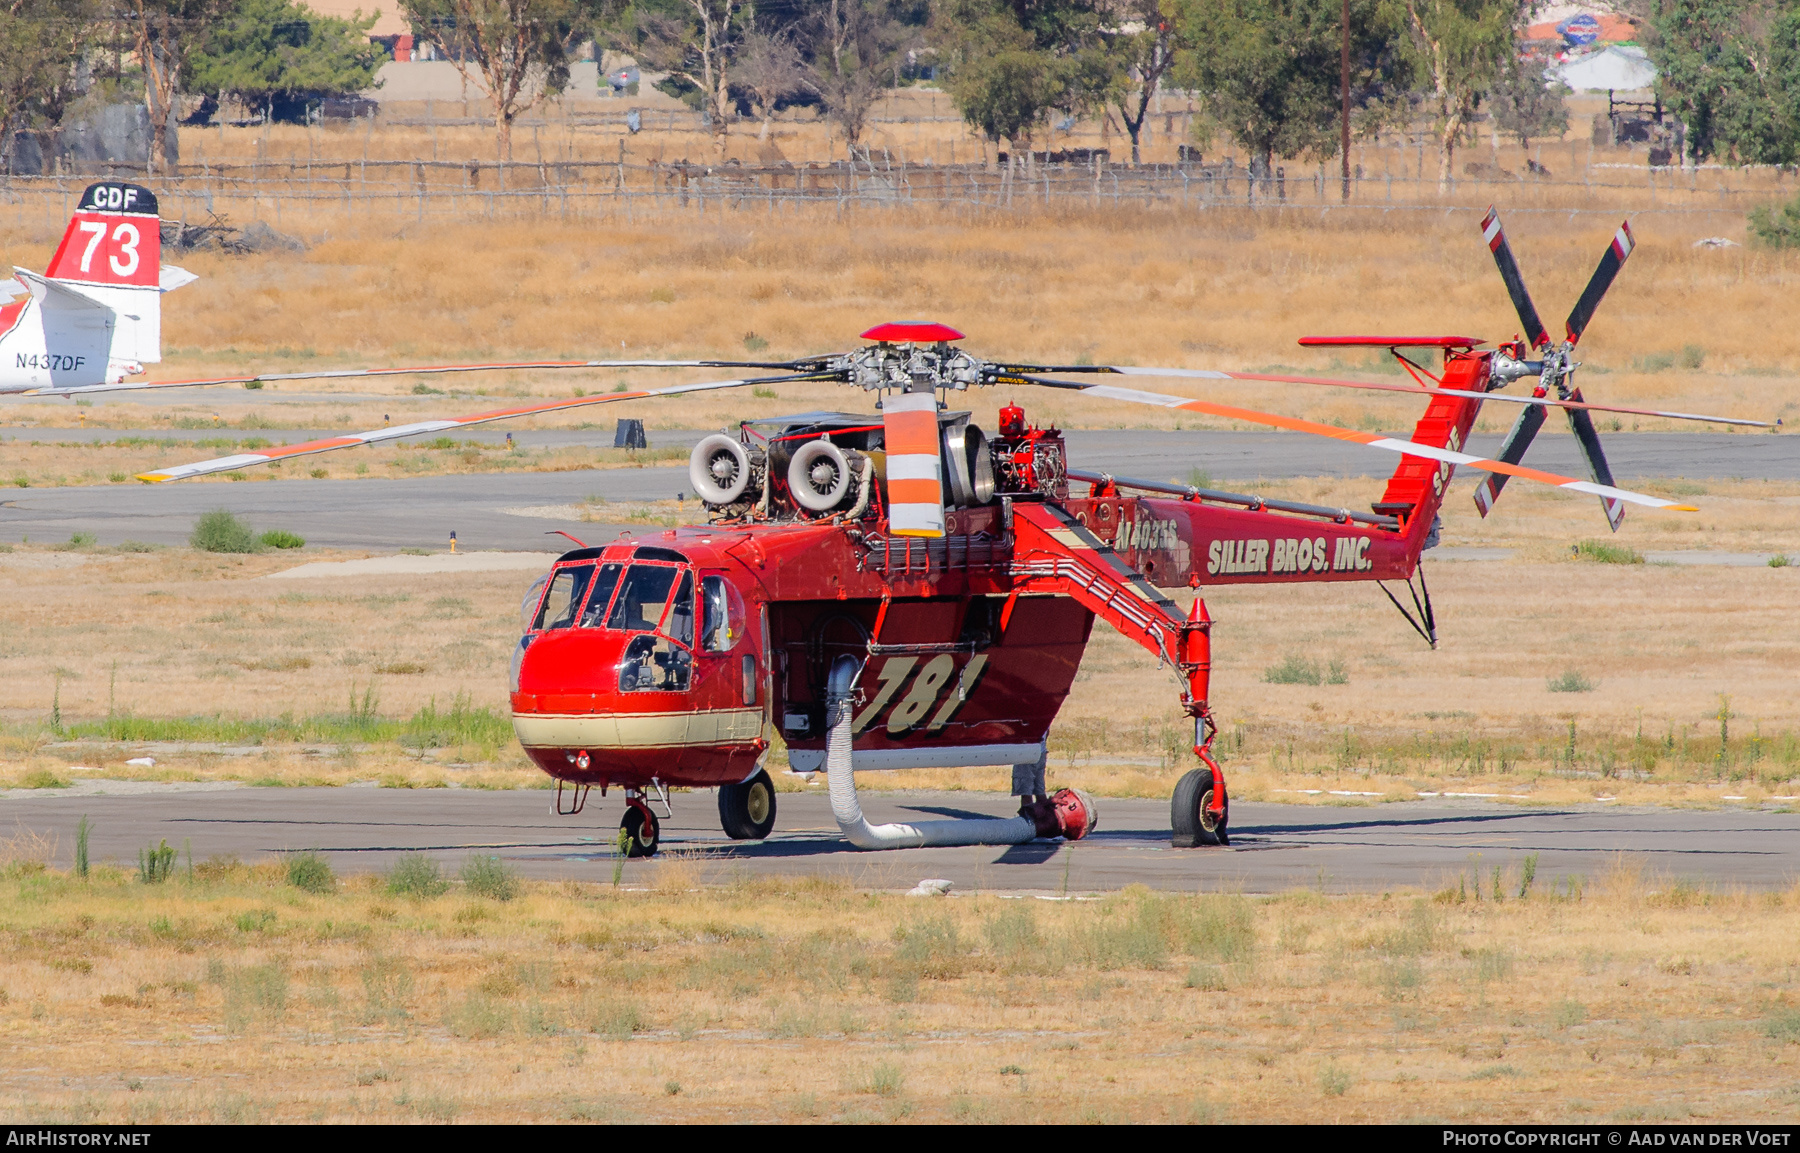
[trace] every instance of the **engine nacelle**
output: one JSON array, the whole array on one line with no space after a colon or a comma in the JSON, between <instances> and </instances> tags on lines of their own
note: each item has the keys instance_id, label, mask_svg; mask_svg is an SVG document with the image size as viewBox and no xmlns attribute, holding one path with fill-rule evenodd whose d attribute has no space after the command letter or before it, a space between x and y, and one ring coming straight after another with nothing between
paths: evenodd
<instances>
[{"instance_id":1,"label":"engine nacelle","mask_svg":"<svg viewBox=\"0 0 1800 1153\"><path fill-rule=\"evenodd\" d=\"M690 454L689 473L690 483L701 500L712 506L727 506L741 501L767 462L752 457L749 448L735 439L723 434L714 434L702 439Z\"/></svg>"},{"instance_id":2,"label":"engine nacelle","mask_svg":"<svg viewBox=\"0 0 1800 1153\"><path fill-rule=\"evenodd\" d=\"M689 478L694 491L722 520L808 519L828 515L860 519L870 509L886 505L887 458L884 427L863 414L809 413L796 416L743 422L738 438L719 433L702 438L690 455ZM1004 409L1000 436L992 441L966 412L939 412L943 506L948 510L977 510L995 505L1002 496L1030 493L1065 499L1068 491L1062 436L1056 429L1026 428L1021 410Z\"/></svg>"}]
</instances>

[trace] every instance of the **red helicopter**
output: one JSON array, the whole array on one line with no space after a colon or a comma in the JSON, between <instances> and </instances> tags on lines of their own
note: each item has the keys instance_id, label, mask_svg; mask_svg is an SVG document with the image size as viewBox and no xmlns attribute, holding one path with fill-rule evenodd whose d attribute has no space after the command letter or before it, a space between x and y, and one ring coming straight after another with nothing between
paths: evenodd
<instances>
[{"instance_id":1,"label":"red helicopter","mask_svg":"<svg viewBox=\"0 0 1800 1153\"><path fill-rule=\"evenodd\" d=\"M1216 725L1209 695L1212 621L1200 596L1186 614L1160 589L1228 584L1374 581L1429 644L1437 627L1419 558L1437 542L1440 506L1457 465L1486 470L1476 503L1484 516L1512 476L1597 495L1615 531L1625 503L1693 512L1692 507L1614 486L1589 414L1597 410L1758 425L1762 422L1591 404L1571 385L1574 347L1634 243L1622 225L1554 346L1539 322L1494 212L1482 226L1524 324L1525 338L1488 349L1466 335L1303 337L1302 345L1387 347L1414 378L1410 386L1186 369L1016 363L982 359L957 346L964 334L929 321L879 324L854 351L780 362L549 362L233 378L238 381L510 367L727 367L775 370L773 374L545 402L278 447L142 474L145 481L177 480L361 444L603 403L784 382L838 382L875 394L878 416L823 411L747 422L694 446L689 479L710 512L708 524L641 534L564 553L526 598L510 684L515 730L530 758L557 782L557 812L581 813L591 786L624 790L623 839L631 856L653 855L671 787L716 787L723 831L746 841L768 837L776 821L776 792L764 764L775 729L796 772L826 771L836 820L857 848L1018 843L1038 837L1080 838L1096 828L1096 806L1082 792L1045 787L1046 736L1071 687L1097 616L1174 670L1197 761L1171 797L1175 846L1229 844L1229 786L1212 748ZM1032 424L1017 403L1001 407L991 435L947 403L952 394L994 385L1043 387L1195 412L1350 441L1399 455L1397 468L1367 512L1097 474L1071 468L1060 431ZM1300 382L1421 394L1427 405L1409 440L1364 433L1218 403L1062 377L1097 375ZM1012 765L1019 817L872 825L861 816L853 770ZM1564 409L1588 458L1591 480L1564 477L1518 463L1549 408ZM1517 402L1523 412L1496 460L1461 451L1484 401ZM1437 372L1401 350L1422 348L1442 356ZM1528 397L1495 391L1526 376L1536 380ZM1405 584L1411 608L1386 585Z\"/></svg>"}]
</instances>

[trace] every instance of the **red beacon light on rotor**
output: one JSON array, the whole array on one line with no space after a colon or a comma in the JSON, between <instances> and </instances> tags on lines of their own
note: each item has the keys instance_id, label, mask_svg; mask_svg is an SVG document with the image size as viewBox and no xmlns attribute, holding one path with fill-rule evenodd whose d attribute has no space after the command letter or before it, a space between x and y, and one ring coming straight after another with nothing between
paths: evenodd
<instances>
[{"instance_id":1,"label":"red beacon light on rotor","mask_svg":"<svg viewBox=\"0 0 1800 1153\"><path fill-rule=\"evenodd\" d=\"M948 326L933 322L915 321L883 323L860 334L862 339L885 343L911 343L915 344L944 343L964 339L966 335Z\"/></svg>"}]
</instances>

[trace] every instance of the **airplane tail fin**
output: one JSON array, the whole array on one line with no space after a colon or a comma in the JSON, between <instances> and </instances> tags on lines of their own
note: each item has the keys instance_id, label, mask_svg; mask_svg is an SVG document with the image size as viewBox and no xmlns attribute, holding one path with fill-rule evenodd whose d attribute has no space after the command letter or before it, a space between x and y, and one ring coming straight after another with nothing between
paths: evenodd
<instances>
[{"instance_id":1,"label":"airplane tail fin","mask_svg":"<svg viewBox=\"0 0 1800 1153\"><path fill-rule=\"evenodd\" d=\"M160 295L197 279L183 269L161 265L160 220L155 194L140 186L114 180L91 184L82 194L62 240L43 276L74 296L111 309L115 316L108 361L122 364L152 363L160 360ZM53 293L45 298L45 309L56 308L63 294Z\"/></svg>"}]
</instances>

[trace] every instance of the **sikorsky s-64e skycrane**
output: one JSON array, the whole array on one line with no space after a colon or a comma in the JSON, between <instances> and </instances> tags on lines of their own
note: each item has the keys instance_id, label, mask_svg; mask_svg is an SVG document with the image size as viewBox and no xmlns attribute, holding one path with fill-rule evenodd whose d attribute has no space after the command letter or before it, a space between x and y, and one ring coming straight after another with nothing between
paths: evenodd
<instances>
[{"instance_id":1,"label":"sikorsky s-64e skycrane","mask_svg":"<svg viewBox=\"0 0 1800 1153\"><path fill-rule=\"evenodd\" d=\"M1574 347L1635 242L1622 225L1555 344L1540 323L1494 213L1482 225L1523 323L1523 338L1491 348L1467 335L1304 337L1302 345L1388 348L1412 377L1410 385L1174 368L1042 364L984 359L962 348L963 333L929 321L878 324L853 351L781 361L567 361L346 370L195 381L76 380L34 388L53 394L313 377L513 369L684 367L756 370L729 379L542 402L259 450L143 474L143 481L177 480L364 444L600 404L786 382L837 382L871 395L875 413L816 412L744 422L693 447L689 479L710 513L707 524L641 534L563 553L527 597L510 675L514 729L531 759L557 781L557 811L581 813L591 787L624 790L622 828L632 855L654 854L671 786L716 787L723 830L737 839L767 838L776 823L776 793L763 762L778 731L794 771L827 773L835 818L857 848L1016 843L1039 837L1081 838L1097 825L1091 798L1045 785L1046 736L1071 687L1097 616L1174 670L1197 761L1172 794L1172 837L1177 847L1229 843L1229 786L1212 748L1216 726L1209 690L1213 624L1199 595L1185 613L1161 590L1244 583L1375 581L1430 644L1437 630L1419 558L1436 543L1441 503L1458 465L1487 471L1476 501L1485 516L1510 477L1597 495L1615 530L1626 504L1692 512L1691 507L1614 486L1590 414L1595 410L1755 425L1761 422L1589 403L1572 384ZM1367 512L1080 471L1069 462L1063 437L1008 401L990 434L949 401L987 386L1052 388L1351 441L1399 456L1393 475ZM1222 382L1288 381L1419 394L1426 407L1408 439L1354 431L1206 400L1119 386L1125 376ZM1010 765L1018 817L871 825L858 806L853 770ZM1519 463L1550 408L1566 412L1590 466L1587 481L1536 470ZM1462 451L1480 409L1489 401L1522 406L1498 460ZM102 246L118 231L105 205L149 198L129 185L96 185L82 201ZM1531 380L1529 396L1498 391L1515 380Z\"/></svg>"}]
</instances>

